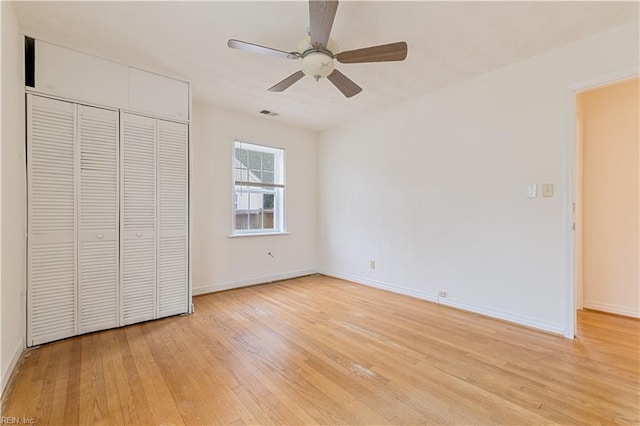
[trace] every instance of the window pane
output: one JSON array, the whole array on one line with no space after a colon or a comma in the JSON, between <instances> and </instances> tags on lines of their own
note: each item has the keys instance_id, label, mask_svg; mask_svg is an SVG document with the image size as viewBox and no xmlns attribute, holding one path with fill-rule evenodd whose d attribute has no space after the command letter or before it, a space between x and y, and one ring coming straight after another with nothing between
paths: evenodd
<instances>
[{"instance_id":1,"label":"window pane","mask_svg":"<svg viewBox=\"0 0 640 426\"><path fill-rule=\"evenodd\" d=\"M249 151L248 155L249 169L254 170L261 171L262 169L262 153L255 151Z\"/></svg>"},{"instance_id":2,"label":"window pane","mask_svg":"<svg viewBox=\"0 0 640 426\"><path fill-rule=\"evenodd\" d=\"M248 217L250 217L246 214L240 213L241 212L236 212L235 219L235 229L238 230L245 230L249 229L248 226L249 222Z\"/></svg>"},{"instance_id":3,"label":"window pane","mask_svg":"<svg viewBox=\"0 0 640 426\"><path fill-rule=\"evenodd\" d=\"M274 212L272 211L264 211L263 214L263 229L272 230L274 229Z\"/></svg>"},{"instance_id":4,"label":"window pane","mask_svg":"<svg viewBox=\"0 0 640 426\"><path fill-rule=\"evenodd\" d=\"M263 195L263 206L264 210L273 210L274 208L274 202L275 194L271 193L268 193Z\"/></svg>"},{"instance_id":5,"label":"window pane","mask_svg":"<svg viewBox=\"0 0 640 426\"><path fill-rule=\"evenodd\" d=\"M264 171L268 171L272 172L275 170L274 165L275 165L274 160L274 154L270 153L263 153L263 163L262 168Z\"/></svg>"},{"instance_id":6,"label":"window pane","mask_svg":"<svg viewBox=\"0 0 640 426\"><path fill-rule=\"evenodd\" d=\"M249 181L252 182L261 183L262 181L262 172L258 170L251 170L250 174L249 175Z\"/></svg>"},{"instance_id":7,"label":"window pane","mask_svg":"<svg viewBox=\"0 0 640 426\"><path fill-rule=\"evenodd\" d=\"M250 229L257 230L263 229L262 226L262 211L260 210L258 211L253 211L250 215Z\"/></svg>"},{"instance_id":8,"label":"window pane","mask_svg":"<svg viewBox=\"0 0 640 426\"><path fill-rule=\"evenodd\" d=\"M251 192L249 198L249 229L262 229L262 194L258 192Z\"/></svg>"},{"instance_id":9,"label":"window pane","mask_svg":"<svg viewBox=\"0 0 640 426\"><path fill-rule=\"evenodd\" d=\"M235 155L236 159L242 163L245 167L248 165L247 154L247 150L242 149L240 148L236 148L235 151Z\"/></svg>"},{"instance_id":10,"label":"window pane","mask_svg":"<svg viewBox=\"0 0 640 426\"><path fill-rule=\"evenodd\" d=\"M265 183L274 183L274 172L264 171L262 173L262 182Z\"/></svg>"},{"instance_id":11,"label":"window pane","mask_svg":"<svg viewBox=\"0 0 640 426\"><path fill-rule=\"evenodd\" d=\"M248 179L248 170L246 169L242 169L236 168L235 171L234 176L234 180L237 181L245 181L245 183Z\"/></svg>"},{"instance_id":12,"label":"window pane","mask_svg":"<svg viewBox=\"0 0 640 426\"><path fill-rule=\"evenodd\" d=\"M235 211L235 229L240 230L244 230L249 229L249 193L241 190L237 190L235 196L236 196Z\"/></svg>"}]
</instances>

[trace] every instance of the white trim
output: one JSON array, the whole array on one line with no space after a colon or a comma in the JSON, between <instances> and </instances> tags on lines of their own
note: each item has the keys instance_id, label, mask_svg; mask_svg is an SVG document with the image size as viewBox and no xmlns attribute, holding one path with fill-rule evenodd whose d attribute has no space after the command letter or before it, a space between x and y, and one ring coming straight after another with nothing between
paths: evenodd
<instances>
[{"instance_id":1,"label":"white trim","mask_svg":"<svg viewBox=\"0 0 640 426\"><path fill-rule=\"evenodd\" d=\"M325 270L320 270L319 273L332 277L342 279L356 283L365 285L401 294L436 303L438 303L438 295L419 291L400 286L394 285L384 282L369 279L348 274Z\"/></svg>"},{"instance_id":2,"label":"white trim","mask_svg":"<svg viewBox=\"0 0 640 426\"><path fill-rule=\"evenodd\" d=\"M5 391L12 374L25 349L24 340L20 339L11 356L10 361L6 368L2 373L0 381L0 388L1 390L0 395L4 396Z\"/></svg>"},{"instance_id":3,"label":"white trim","mask_svg":"<svg viewBox=\"0 0 640 426\"><path fill-rule=\"evenodd\" d=\"M584 308L605 312L636 318L640 318L640 309L634 309L629 307L591 301L583 301Z\"/></svg>"},{"instance_id":4,"label":"white trim","mask_svg":"<svg viewBox=\"0 0 640 426\"><path fill-rule=\"evenodd\" d=\"M124 220L124 135L124 129L125 119L123 111L118 111L118 173L117 177L118 181L118 235L118 281L118 290L117 294L118 298L118 326L122 326L124 314L124 292L121 288L124 281L124 228L123 224Z\"/></svg>"},{"instance_id":5,"label":"white trim","mask_svg":"<svg viewBox=\"0 0 640 426\"><path fill-rule=\"evenodd\" d=\"M450 298L439 298L437 294L428 293L369 279L331 271L321 270L320 273L326 275L385 290L417 298L467 311L529 327L556 334L562 334L563 328L561 324L553 324L530 317L486 307L470 304Z\"/></svg>"},{"instance_id":6,"label":"white trim","mask_svg":"<svg viewBox=\"0 0 640 426\"><path fill-rule=\"evenodd\" d=\"M192 256L193 250L192 246L193 238L193 215L192 211L193 201L192 191L193 175L193 141L191 125L190 123L187 127L188 137L187 143L188 147L188 181L187 185L188 209L188 314L194 314L192 297L193 295L193 281L192 283L193 267ZM193 119L192 92L191 83L189 83L189 119Z\"/></svg>"},{"instance_id":7,"label":"white trim","mask_svg":"<svg viewBox=\"0 0 640 426\"><path fill-rule=\"evenodd\" d=\"M79 322L81 308L80 303L81 294L80 287L80 272L82 267L79 236L81 199L80 191L81 187L81 149L80 130L81 120L78 103L73 103L74 125L73 148L73 163L74 217L73 237L74 251L74 281L75 287L74 296L75 300L74 319L74 335L80 334L80 326ZM31 128L32 132L35 129Z\"/></svg>"},{"instance_id":8,"label":"white trim","mask_svg":"<svg viewBox=\"0 0 640 426\"><path fill-rule=\"evenodd\" d=\"M31 311L33 304L32 299L33 293L31 290L31 276L32 266L31 243L32 238L30 232L32 228L32 195L33 191L32 152L33 141L32 133L29 129L31 128L33 119L32 112L33 94L25 93L25 104L26 110L25 114L26 124L25 134L26 140L26 162L25 166L26 172L26 207L25 211L26 215L26 269L25 273L26 283L25 321L26 319L25 336L25 341L29 345L34 344L33 336L33 330L31 316Z\"/></svg>"},{"instance_id":9,"label":"white trim","mask_svg":"<svg viewBox=\"0 0 640 426\"><path fill-rule=\"evenodd\" d=\"M231 193L230 191L231 196L230 211L230 236L233 236L235 232L236 220L235 216L236 214L236 190L235 181L236 165L239 161L236 157L235 151L236 149L235 145L237 140L233 139L231 143Z\"/></svg>"},{"instance_id":10,"label":"white trim","mask_svg":"<svg viewBox=\"0 0 640 426\"><path fill-rule=\"evenodd\" d=\"M231 221L231 230L229 238L241 236L266 235L284 235L288 234L287 230L286 211L287 207L286 202L286 152L285 148L266 145L249 142L236 138L232 140L231 153L231 213L230 217ZM236 230L236 203L237 187L243 187L275 190L274 197L274 232L263 229L251 230ZM267 183L236 180L236 174L237 164L241 163L236 157L236 145L240 145L240 149L257 152L274 154L274 182L283 182L281 183ZM252 192L249 188L248 192Z\"/></svg>"},{"instance_id":11,"label":"white trim","mask_svg":"<svg viewBox=\"0 0 640 426\"><path fill-rule=\"evenodd\" d=\"M99 102L92 100L88 100L81 98L77 98L61 95L57 93L40 89L37 89L29 86L25 86L25 93L37 95L39 96L53 99L97 108L113 110L119 110L123 112L154 118L159 118L163 120L189 124L191 120L187 119L187 120L173 116L154 113L147 111L114 104Z\"/></svg>"},{"instance_id":12,"label":"white trim","mask_svg":"<svg viewBox=\"0 0 640 426\"><path fill-rule=\"evenodd\" d=\"M251 146L250 150L268 153L272 153L277 155L279 151L285 152L285 148L281 146L269 145L267 144L248 141L240 138L233 138L234 149L235 147L235 143L245 144ZM235 151L232 158L236 159L235 158Z\"/></svg>"},{"instance_id":13,"label":"white trim","mask_svg":"<svg viewBox=\"0 0 640 426\"><path fill-rule=\"evenodd\" d=\"M160 235L161 235L159 227L160 223L160 179L160 132L158 119L154 119L154 154L155 158L154 165L154 185L155 207L154 223L155 253L155 286L154 290L155 294L155 299L154 319L160 318ZM124 215L122 225L124 228Z\"/></svg>"},{"instance_id":14,"label":"white trim","mask_svg":"<svg viewBox=\"0 0 640 426\"><path fill-rule=\"evenodd\" d=\"M575 199L575 166L576 144L576 90L566 89L565 94L565 108L567 116L566 142L563 151L563 184L564 188L562 226L563 241L564 283L562 291L564 303L564 325L563 334L565 338L574 339L576 330L575 287L575 234L573 227L572 207Z\"/></svg>"},{"instance_id":15,"label":"white trim","mask_svg":"<svg viewBox=\"0 0 640 426\"><path fill-rule=\"evenodd\" d=\"M563 174L564 196L563 200L564 272L563 294L564 300L564 326L563 335L572 340L575 336L577 318L576 311L576 296L577 286L575 270L576 256L576 247L575 234L572 228L573 221L572 216L572 204L576 199L576 172L575 168L576 156L576 95L580 92L591 88L598 87L636 77L640 75L640 64L635 64L630 66L567 85L564 92L565 102L566 123L563 162Z\"/></svg>"},{"instance_id":16,"label":"white trim","mask_svg":"<svg viewBox=\"0 0 640 426\"><path fill-rule=\"evenodd\" d=\"M584 81L574 83L569 85L568 89L577 92L610 84L621 82L621 81L637 77L640 73L640 64L636 64L625 68L600 75Z\"/></svg>"},{"instance_id":17,"label":"white trim","mask_svg":"<svg viewBox=\"0 0 640 426\"><path fill-rule=\"evenodd\" d=\"M237 186L251 187L258 188L284 188L285 186L284 184L264 183L241 181L236 180L234 184Z\"/></svg>"},{"instance_id":18,"label":"white trim","mask_svg":"<svg viewBox=\"0 0 640 426\"><path fill-rule=\"evenodd\" d=\"M247 233L243 233L231 234L226 237L228 238L232 238L253 237L264 236L285 235L289 235L292 233L290 232L245 232Z\"/></svg>"},{"instance_id":19,"label":"white trim","mask_svg":"<svg viewBox=\"0 0 640 426\"><path fill-rule=\"evenodd\" d=\"M564 330L562 324L556 324L538 320L538 319L509 312L481 306L470 304L450 298L440 298L439 303L443 305L448 306L494 318L533 328L552 333L562 335Z\"/></svg>"},{"instance_id":20,"label":"white trim","mask_svg":"<svg viewBox=\"0 0 640 426\"><path fill-rule=\"evenodd\" d=\"M287 273L268 276L263 276L240 280L212 284L193 288L193 296L200 295L227 290L249 286L269 283L277 281L301 277L315 274L318 271L311 269L307 270L295 271Z\"/></svg>"}]
</instances>

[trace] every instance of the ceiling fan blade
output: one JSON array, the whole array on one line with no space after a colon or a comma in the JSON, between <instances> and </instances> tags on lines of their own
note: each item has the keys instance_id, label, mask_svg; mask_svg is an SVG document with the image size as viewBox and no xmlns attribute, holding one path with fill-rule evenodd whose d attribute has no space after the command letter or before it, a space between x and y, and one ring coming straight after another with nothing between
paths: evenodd
<instances>
[{"instance_id":1,"label":"ceiling fan blade","mask_svg":"<svg viewBox=\"0 0 640 426\"><path fill-rule=\"evenodd\" d=\"M242 41L234 39L229 39L227 45L231 48L247 51L254 53L263 54L284 58L289 59L297 59L301 56L296 52L288 52L263 46Z\"/></svg>"},{"instance_id":2,"label":"ceiling fan blade","mask_svg":"<svg viewBox=\"0 0 640 426\"><path fill-rule=\"evenodd\" d=\"M268 91L275 92L282 92L291 86L299 80L305 75L303 71L300 70L286 78L280 82L268 89Z\"/></svg>"},{"instance_id":3,"label":"ceiling fan blade","mask_svg":"<svg viewBox=\"0 0 640 426\"><path fill-rule=\"evenodd\" d=\"M335 69L327 78L343 93L345 97L349 98L354 96L362 91L362 88L355 83L339 71Z\"/></svg>"},{"instance_id":4,"label":"ceiling fan blade","mask_svg":"<svg viewBox=\"0 0 640 426\"><path fill-rule=\"evenodd\" d=\"M309 3L310 27L310 35L311 45L317 49L325 49L327 45L339 2L336 0L310 0Z\"/></svg>"},{"instance_id":5,"label":"ceiling fan blade","mask_svg":"<svg viewBox=\"0 0 640 426\"><path fill-rule=\"evenodd\" d=\"M335 56L337 60L342 63L357 63L376 62L397 61L401 61L405 59L407 55L407 43L403 41L394 43L364 48L342 52Z\"/></svg>"}]
</instances>

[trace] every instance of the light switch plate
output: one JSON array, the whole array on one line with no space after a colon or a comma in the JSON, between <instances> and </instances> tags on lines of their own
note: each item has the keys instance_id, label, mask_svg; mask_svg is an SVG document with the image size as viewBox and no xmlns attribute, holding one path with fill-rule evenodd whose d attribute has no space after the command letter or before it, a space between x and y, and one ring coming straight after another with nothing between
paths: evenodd
<instances>
[{"instance_id":1,"label":"light switch plate","mask_svg":"<svg viewBox=\"0 0 640 426\"><path fill-rule=\"evenodd\" d=\"M549 183L546 183L542 185L542 193L543 197L553 197L553 184Z\"/></svg>"},{"instance_id":2,"label":"light switch plate","mask_svg":"<svg viewBox=\"0 0 640 426\"><path fill-rule=\"evenodd\" d=\"M527 195L528 198L536 198L537 196L537 184L532 184L528 186Z\"/></svg>"}]
</instances>

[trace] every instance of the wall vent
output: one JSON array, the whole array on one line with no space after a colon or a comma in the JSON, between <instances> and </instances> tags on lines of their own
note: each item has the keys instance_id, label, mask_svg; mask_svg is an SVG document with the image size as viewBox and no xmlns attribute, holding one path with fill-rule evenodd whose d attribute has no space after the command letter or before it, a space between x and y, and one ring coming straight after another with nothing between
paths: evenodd
<instances>
[{"instance_id":1,"label":"wall vent","mask_svg":"<svg viewBox=\"0 0 640 426\"><path fill-rule=\"evenodd\" d=\"M265 115L273 117L275 117L279 116L279 114L275 112L267 110L262 110L258 113Z\"/></svg>"}]
</instances>

